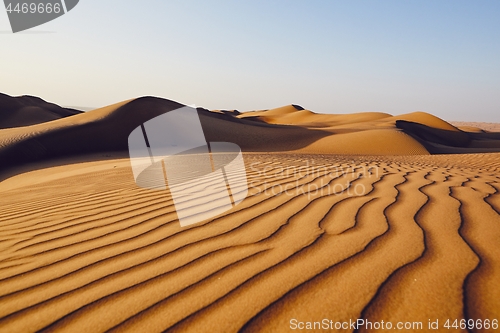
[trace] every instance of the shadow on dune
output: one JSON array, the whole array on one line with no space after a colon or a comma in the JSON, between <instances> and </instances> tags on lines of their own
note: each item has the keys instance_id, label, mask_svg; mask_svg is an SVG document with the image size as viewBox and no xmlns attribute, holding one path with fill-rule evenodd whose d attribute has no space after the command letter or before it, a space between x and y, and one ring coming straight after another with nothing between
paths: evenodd
<instances>
[{"instance_id":1,"label":"shadow on dune","mask_svg":"<svg viewBox=\"0 0 500 333\"><path fill-rule=\"evenodd\" d=\"M471 133L458 130L454 131L440 129L413 122L398 120L395 126L402 130L407 134L411 136L418 141L432 154L462 154L485 153L493 153L500 152L500 133Z\"/></svg>"},{"instance_id":2,"label":"shadow on dune","mask_svg":"<svg viewBox=\"0 0 500 333\"><path fill-rule=\"evenodd\" d=\"M13 97L0 93L0 129L11 128L22 126L27 126L51 121L82 113L82 111L69 108L64 108L52 103L47 102L39 97L29 96L25 96Z\"/></svg>"}]
</instances>

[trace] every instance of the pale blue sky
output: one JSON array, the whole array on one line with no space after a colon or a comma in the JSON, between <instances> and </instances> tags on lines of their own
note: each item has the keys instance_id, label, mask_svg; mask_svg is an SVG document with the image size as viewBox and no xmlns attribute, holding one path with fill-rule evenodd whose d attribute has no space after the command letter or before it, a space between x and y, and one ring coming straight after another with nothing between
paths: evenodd
<instances>
[{"instance_id":1,"label":"pale blue sky","mask_svg":"<svg viewBox=\"0 0 500 333\"><path fill-rule=\"evenodd\" d=\"M77 7L61 18L23 33L11 34L6 12L0 9L0 91L11 95L32 94L62 105L97 107L144 95L154 95L204 107L246 110L269 108L294 103L317 112L328 113L348 113L366 111L380 111L398 114L419 110L432 113L448 120L500 121L500 1L460 1L454 0L426 1L191 1L155 1L81 0Z\"/></svg>"}]
</instances>

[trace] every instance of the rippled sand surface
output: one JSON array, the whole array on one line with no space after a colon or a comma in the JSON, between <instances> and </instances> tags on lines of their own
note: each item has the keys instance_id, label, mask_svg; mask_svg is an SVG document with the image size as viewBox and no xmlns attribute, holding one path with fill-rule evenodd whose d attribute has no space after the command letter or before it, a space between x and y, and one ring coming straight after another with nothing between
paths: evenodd
<instances>
[{"instance_id":1,"label":"rippled sand surface","mask_svg":"<svg viewBox=\"0 0 500 333\"><path fill-rule=\"evenodd\" d=\"M413 321L498 318L500 313L500 154L452 155L389 157L252 153L244 155L248 175L249 195L242 203L216 218L184 228L180 228L169 192L144 190L135 185L128 159L115 159L47 167L18 174L0 182L0 332L64 331L69 332L129 331L216 332L289 332L292 317L302 321L317 321L327 318L340 322L362 318L373 321Z\"/></svg>"}]
</instances>

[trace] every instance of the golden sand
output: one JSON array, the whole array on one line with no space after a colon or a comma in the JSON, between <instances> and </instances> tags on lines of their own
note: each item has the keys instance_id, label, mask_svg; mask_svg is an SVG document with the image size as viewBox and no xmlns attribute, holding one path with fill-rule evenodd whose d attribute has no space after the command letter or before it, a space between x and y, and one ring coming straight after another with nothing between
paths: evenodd
<instances>
[{"instance_id":1,"label":"golden sand","mask_svg":"<svg viewBox=\"0 0 500 333\"><path fill-rule=\"evenodd\" d=\"M439 118L422 112L394 117L388 114L320 115L292 106L246 113L200 110L200 117L207 140L236 142L243 149L249 188L248 197L236 207L214 218L183 228L179 223L169 191L153 191L140 188L134 182L129 160L121 141L142 121L176 108L179 104L163 100L144 98L33 125L0 130L0 247L0 332L164 332L290 332L290 321L315 322L326 318L338 322L361 319L377 322L423 322L423 330L406 330L425 333L429 320L439 320L442 332L446 319L500 319L500 153L430 155L429 149L498 149L496 136L477 131L464 132Z\"/></svg>"},{"instance_id":2,"label":"golden sand","mask_svg":"<svg viewBox=\"0 0 500 333\"><path fill-rule=\"evenodd\" d=\"M0 326L4 332L53 331L159 331L167 329L182 332L218 331L287 332L291 318L313 321L328 318L340 321L359 318L390 321L422 321L451 318L492 318L500 312L500 254L498 246L500 239L500 177L500 154L399 157L365 157L288 154L246 154L250 196L234 209L203 223L180 228L168 192L142 190L135 185L127 158L48 167L16 175L1 183L0 318ZM288 185L286 194L278 185Z\"/></svg>"}]
</instances>

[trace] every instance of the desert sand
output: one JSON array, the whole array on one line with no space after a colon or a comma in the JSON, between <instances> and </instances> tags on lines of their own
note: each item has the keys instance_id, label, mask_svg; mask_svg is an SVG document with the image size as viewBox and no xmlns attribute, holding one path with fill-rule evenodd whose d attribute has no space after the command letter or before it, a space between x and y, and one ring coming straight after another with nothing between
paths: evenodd
<instances>
[{"instance_id":1,"label":"desert sand","mask_svg":"<svg viewBox=\"0 0 500 333\"><path fill-rule=\"evenodd\" d=\"M451 124L456 127L465 131L474 132L500 132L500 124L498 123L473 122L466 122L452 121Z\"/></svg>"},{"instance_id":2,"label":"desert sand","mask_svg":"<svg viewBox=\"0 0 500 333\"><path fill-rule=\"evenodd\" d=\"M183 105L169 100L147 97L127 101L85 113L64 109L49 114L40 100L24 98L24 104L9 107L8 124L0 130L0 332L164 332L290 332L293 318L298 322L367 320L372 322L423 323L403 331L426 332L428 321L439 320L441 332L447 319L500 320L500 133L450 123L424 112L395 116L383 113L364 113L349 115L320 115L293 104L275 109L247 112L197 109L207 140L235 142L242 148L250 193L242 203L218 216L187 227L180 227L169 191L144 190L135 184L127 151L127 137L130 131L146 120ZM37 108L45 116L33 117L26 109ZM12 105L12 96L2 97ZM361 327L358 332L376 331ZM353 332L351 328L332 331ZM471 329L478 332L493 330Z\"/></svg>"}]
</instances>

